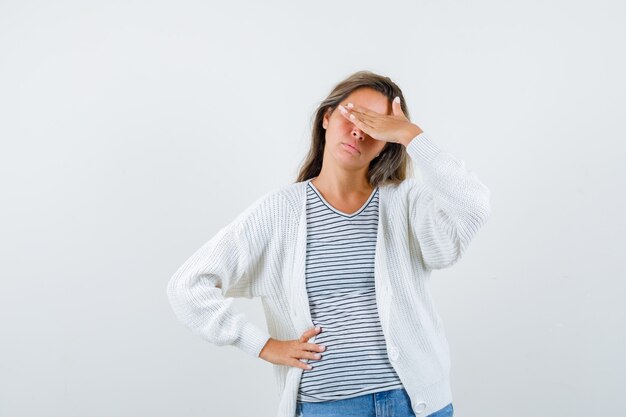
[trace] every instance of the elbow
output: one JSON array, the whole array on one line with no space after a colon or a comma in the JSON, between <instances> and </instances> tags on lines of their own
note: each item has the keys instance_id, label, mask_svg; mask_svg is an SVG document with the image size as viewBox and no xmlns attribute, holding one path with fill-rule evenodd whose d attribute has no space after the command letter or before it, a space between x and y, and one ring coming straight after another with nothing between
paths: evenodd
<instances>
[{"instance_id":1,"label":"elbow","mask_svg":"<svg viewBox=\"0 0 626 417\"><path fill-rule=\"evenodd\" d=\"M464 245L459 240L452 242L444 247L443 246L439 247L439 251L431 254L424 254L424 262L426 267L430 270L438 270L450 267L458 262L461 258L464 251Z\"/></svg>"}]
</instances>

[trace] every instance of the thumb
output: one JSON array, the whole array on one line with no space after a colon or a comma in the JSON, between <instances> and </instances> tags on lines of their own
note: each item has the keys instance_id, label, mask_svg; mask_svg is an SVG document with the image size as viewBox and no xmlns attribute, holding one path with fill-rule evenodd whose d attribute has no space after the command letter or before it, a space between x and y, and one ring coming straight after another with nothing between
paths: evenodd
<instances>
[{"instance_id":1,"label":"thumb","mask_svg":"<svg viewBox=\"0 0 626 417\"><path fill-rule=\"evenodd\" d=\"M399 96L396 96L392 102L392 111L394 116L404 116L404 114L401 107L400 98Z\"/></svg>"}]
</instances>

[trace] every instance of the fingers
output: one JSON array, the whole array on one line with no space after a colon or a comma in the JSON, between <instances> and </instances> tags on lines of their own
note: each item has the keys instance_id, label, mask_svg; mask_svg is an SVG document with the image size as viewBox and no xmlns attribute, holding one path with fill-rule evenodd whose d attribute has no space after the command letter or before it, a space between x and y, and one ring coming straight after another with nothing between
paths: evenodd
<instances>
[{"instance_id":1,"label":"fingers","mask_svg":"<svg viewBox=\"0 0 626 417\"><path fill-rule=\"evenodd\" d=\"M312 366L299 360L295 360L291 361L291 366L300 368L308 370L312 369Z\"/></svg>"},{"instance_id":2,"label":"fingers","mask_svg":"<svg viewBox=\"0 0 626 417\"><path fill-rule=\"evenodd\" d=\"M302 336L299 339L300 342L303 343L307 342L310 338L317 334L321 331L321 327L315 327L304 332Z\"/></svg>"},{"instance_id":3,"label":"fingers","mask_svg":"<svg viewBox=\"0 0 626 417\"><path fill-rule=\"evenodd\" d=\"M349 109L350 114L354 114L357 119L362 121L371 127L373 127L382 119L388 117L388 115L375 112L368 110L363 107L359 106L354 106Z\"/></svg>"},{"instance_id":4,"label":"fingers","mask_svg":"<svg viewBox=\"0 0 626 417\"><path fill-rule=\"evenodd\" d=\"M354 111L350 111L346 110L343 106L339 106L340 113L346 118L356 125L358 127L363 130L368 131L372 128L376 121L372 118L368 117L368 116L358 112Z\"/></svg>"},{"instance_id":5,"label":"fingers","mask_svg":"<svg viewBox=\"0 0 626 417\"><path fill-rule=\"evenodd\" d=\"M345 107L351 111L356 113L361 114L365 117L374 118L382 116L386 116L386 114L382 114L368 109L364 107L359 105L355 105L352 103L347 103Z\"/></svg>"},{"instance_id":6,"label":"fingers","mask_svg":"<svg viewBox=\"0 0 626 417\"><path fill-rule=\"evenodd\" d=\"M317 360L321 359L322 355L321 353L303 351L303 352L299 354L300 358L304 358L308 359Z\"/></svg>"},{"instance_id":7,"label":"fingers","mask_svg":"<svg viewBox=\"0 0 626 417\"><path fill-rule=\"evenodd\" d=\"M347 116L351 120L353 120L352 116L353 114L361 120L370 121L375 121L377 117L384 116L377 113L367 112L362 111L355 108L347 108L339 104L338 108L343 116Z\"/></svg>"},{"instance_id":8,"label":"fingers","mask_svg":"<svg viewBox=\"0 0 626 417\"><path fill-rule=\"evenodd\" d=\"M321 353L306 351L299 351L296 356L295 361L293 366L301 367L305 369L312 369L312 365L301 362L301 359L316 360L321 360L322 356Z\"/></svg>"},{"instance_id":9,"label":"fingers","mask_svg":"<svg viewBox=\"0 0 626 417\"><path fill-rule=\"evenodd\" d=\"M306 343L309 339L322 331L322 327L316 326L316 327L306 330L299 339L300 346L298 346L297 358L291 361L292 366L309 370L313 367L307 363L303 363L300 359L318 360L321 359L321 352L325 351L325 347L312 343Z\"/></svg>"},{"instance_id":10,"label":"fingers","mask_svg":"<svg viewBox=\"0 0 626 417\"><path fill-rule=\"evenodd\" d=\"M302 345L302 349L305 350L317 352L322 352L326 350L326 347L324 346L312 343L305 343Z\"/></svg>"},{"instance_id":11,"label":"fingers","mask_svg":"<svg viewBox=\"0 0 626 417\"><path fill-rule=\"evenodd\" d=\"M373 123L372 121L364 120L361 114L357 116L354 113L349 115L349 120L362 130L366 132L366 133L370 133L373 129Z\"/></svg>"}]
</instances>

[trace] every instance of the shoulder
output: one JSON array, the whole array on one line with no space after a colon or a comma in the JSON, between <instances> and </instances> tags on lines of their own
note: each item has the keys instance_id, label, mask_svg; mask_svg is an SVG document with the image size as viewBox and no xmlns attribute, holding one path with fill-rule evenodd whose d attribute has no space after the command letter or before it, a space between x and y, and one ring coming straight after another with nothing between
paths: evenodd
<instances>
[{"instance_id":1,"label":"shoulder","mask_svg":"<svg viewBox=\"0 0 626 417\"><path fill-rule=\"evenodd\" d=\"M421 178L410 176L399 182L386 185L383 193L381 193L381 199L383 197L386 210L395 215L405 212L420 203L424 198L428 196L428 188Z\"/></svg>"},{"instance_id":2,"label":"shoulder","mask_svg":"<svg viewBox=\"0 0 626 417\"><path fill-rule=\"evenodd\" d=\"M248 226L273 228L296 214L299 206L298 201L303 201L299 198L304 188L305 182L299 182L274 188L266 192L254 199L248 207L236 217L235 223Z\"/></svg>"},{"instance_id":3,"label":"shoulder","mask_svg":"<svg viewBox=\"0 0 626 417\"><path fill-rule=\"evenodd\" d=\"M399 182L390 182L383 185L380 189L384 189L385 194L392 197L395 197L409 194L411 190L420 185L422 182L421 180L415 177L408 177L403 180Z\"/></svg>"},{"instance_id":4,"label":"shoulder","mask_svg":"<svg viewBox=\"0 0 626 417\"><path fill-rule=\"evenodd\" d=\"M303 181L287 184L270 191L268 194L275 196L275 198L282 200L283 204L286 204L291 214L297 217L300 215L306 196L306 192L307 180Z\"/></svg>"}]
</instances>

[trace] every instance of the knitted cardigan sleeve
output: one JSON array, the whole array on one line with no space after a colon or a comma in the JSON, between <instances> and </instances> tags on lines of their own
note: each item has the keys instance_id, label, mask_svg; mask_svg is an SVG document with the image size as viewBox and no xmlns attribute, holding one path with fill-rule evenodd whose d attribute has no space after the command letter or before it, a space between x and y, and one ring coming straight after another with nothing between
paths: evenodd
<instances>
[{"instance_id":1,"label":"knitted cardigan sleeve","mask_svg":"<svg viewBox=\"0 0 626 417\"><path fill-rule=\"evenodd\" d=\"M466 168L464 161L443 150L423 132L409 143L406 149L412 160L419 168L423 178L423 183L413 178L408 179L410 188L408 194L409 219L411 231L419 246L424 264L428 269L441 269L451 266L461 258L471 240L482 225L486 223L491 211L490 204L490 191L478 178L476 174Z\"/></svg>"},{"instance_id":2,"label":"knitted cardigan sleeve","mask_svg":"<svg viewBox=\"0 0 626 417\"><path fill-rule=\"evenodd\" d=\"M178 269L170 279L167 288L167 295L177 318L198 335L209 342L219 346L232 345L255 357L259 356L260 352L270 337L269 333L249 321L243 313L237 313L233 307L234 298L238 296L251 298L255 295L251 289L256 285L259 277L255 273L260 269L250 252L250 241L256 237L248 230L252 224L260 199L228 225L219 230L212 238L193 253Z\"/></svg>"}]
</instances>

